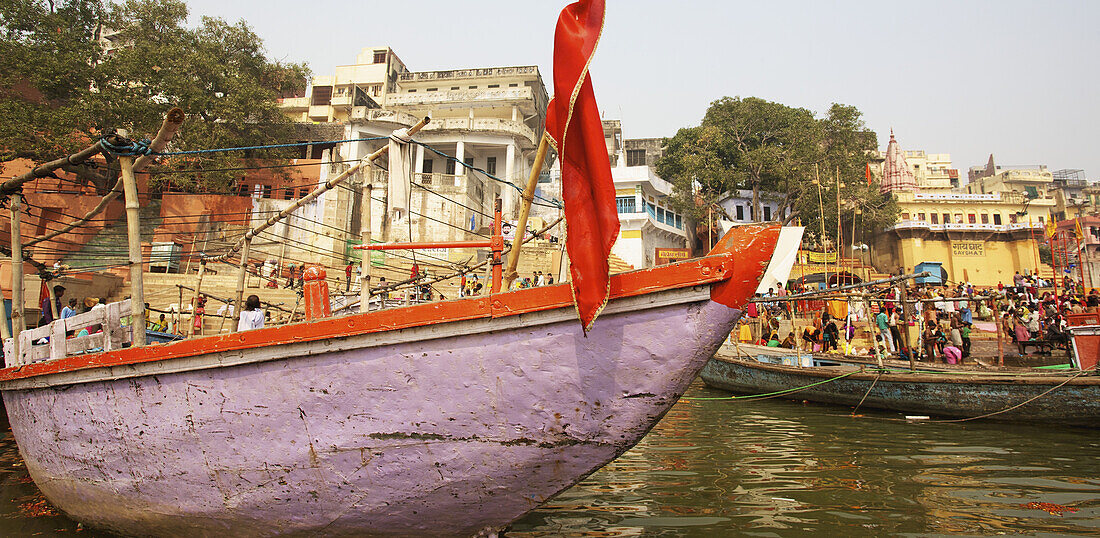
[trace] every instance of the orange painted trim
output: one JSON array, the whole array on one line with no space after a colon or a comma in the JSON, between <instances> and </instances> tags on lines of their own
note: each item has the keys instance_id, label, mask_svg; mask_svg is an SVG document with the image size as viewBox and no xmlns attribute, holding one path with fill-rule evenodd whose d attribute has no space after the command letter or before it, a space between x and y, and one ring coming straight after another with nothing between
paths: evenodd
<instances>
[{"instance_id":1,"label":"orange painted trim","mask_svg":"<svg viewBox=\"0 0 1100 538\"><path fill-rule=\"evenodd\" d=\"M567 283L557 285L531 288L496 294L383 310L356 315L200 338L167 344L155 344L143 347L75 356L0 370L0 382L86 369L118 366L198 356L210 353L233 351L316 341L468 320L503 317L572 306L572 295ZM698 285L712 284L728 278L734 269L734 257L729 253L611 276L611 298L621 298Z\"/></svg>"}]
</instances>

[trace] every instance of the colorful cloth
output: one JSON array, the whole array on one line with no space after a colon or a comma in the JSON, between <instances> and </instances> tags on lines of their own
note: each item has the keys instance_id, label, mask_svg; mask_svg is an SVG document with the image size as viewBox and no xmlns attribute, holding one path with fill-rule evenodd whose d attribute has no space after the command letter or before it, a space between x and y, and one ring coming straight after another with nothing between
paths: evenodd
<instances>
[{"instance_id":1,"label":"colorful cloth","mask_svg":"<svg viewBox=\"0 0 1100 538\"><path fill-rule=\"evenodd\" d=\"M588 67L602 31L605 7L603 0L582 0L566 6L560 14L555 33L554 68L554 97L547 109L546 132L558 152L562 173L562 194L567 227L566 246L570 260L571 286L579 317L586 332L607 303L610 284L608 258L620 229L615 199L615 192L601 119L596 103Z\"/></svg>"}]
</instances>

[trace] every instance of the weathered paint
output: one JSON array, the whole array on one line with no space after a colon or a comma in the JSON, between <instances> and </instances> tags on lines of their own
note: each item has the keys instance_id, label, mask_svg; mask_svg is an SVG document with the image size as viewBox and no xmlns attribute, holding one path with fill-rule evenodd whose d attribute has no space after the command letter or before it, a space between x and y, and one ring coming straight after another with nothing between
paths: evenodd
<instances>
[{"instance_id":1,"label":"weathered paint","mask_svg":"<svg viewBox=\"0 0 1100 538\"><path fill-rule=\"evenodd\" d=\"M614 277L611 303L587 337L579 328L566 286L546 287L155 346L62 359L1 371L4 402L27 469L45 495L57 506L82 523L134 535L466 535L499 529L629 449L665 414L732 329L741 311L711 300L711 284L729 278L742 263L763 271L772 249L758 241L751 252L723 252L698 260Z\"/></svg>"},{"instance_id":2,"label":"weathered paint","mask_svg":"<svg viewBox=\"0 0 1100 538\"><path fill-rule=\"evenodd\" d=\"M350 533L463 535L500 528L632 447L677 399L733 326L740 312L704 299L693 303L605 315L586 339L575 319L485 335L462 336L179 373L75 385L63 390L4 391L4 400L29 473L48 498L77 521L130 534L182 536L198 533L249 536L302 532L333 535Z\"/></svg>"},{"instance_id":3,"label":"weathered paint","mask_svg":"<svg viewBox=\"0 0 1100 538\"><path fill-rule=\"evenodd\" d=\"M919 414L953 417L973 417L1006 409L1036 396L1067 380L1070 375L1042 374L1019 376L921 372L915 373L885 373L863 372L789 394L788 398L854 406L867 394L862 406ZM802 367L765 364L751 358L744 359L721 354L709 360L700 375L707 385L736 393L759 394L805 386L855 370L855 367ZM995 420L1041 422L1057 425L1100 427L1100 376L1081 376L1048 394L1016 409L990 417Z\"/></svg>"}]
</instances>

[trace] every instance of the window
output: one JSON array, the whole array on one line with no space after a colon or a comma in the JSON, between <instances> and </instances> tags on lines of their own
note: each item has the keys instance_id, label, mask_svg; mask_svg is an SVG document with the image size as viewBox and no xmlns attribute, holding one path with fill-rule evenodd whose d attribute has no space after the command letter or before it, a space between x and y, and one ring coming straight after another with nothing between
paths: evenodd
<instances>
[{"instance_id":1,"label":"window","mask_svg":"<svg viewBox=\"0 0 1100 538\"><path fill-rule=\"evenodd\" d=\"M902 220L905 221L909 220L910 216L911 215L907 212L903 212L901 215Z\"/></svg>"},{"instance_id":2,"label":"window","mask_svg":"<svg viewBox=\"0 0 1100 538\"><path fill-rule=\"evenodd\" d=\"M1042 216L1038 216L1038 221L1040 225L1043 225L1044 223L1044 217Z\"/></svg>"},{"instance_id":3,"label":"window","mask_svg":"<svg viewBox=\"0 0 1100 538\"><path fill-rule=\"evenodd\" d=\"M433 92L438 91L438 88L428 88L424 91L429 92Z\"/></svg>"},{"instance_id":4,"label":"window","mask_svg":"<svg viewBox=\"0 0 1100 538\"><path fill-rule=\"evenodd\" d=\"M968 223L971 224L976 224L977 220L975 214L971 213L972 214L968 214Z\"/></svg>"},{"instance_id":5,"label":"window","mask_svg":"<svg viewBox=\"0 0 1100 538\"><path fill-rule=\"evenodd\" d=\"M496 175L496 168L497 162L496 157L487 157L486 161L486 165L485 169L488 174L492 175Z\"/></svg>"},{"instance_id":6,"label":"window","mask_svg":"<svg viewBox=\"0 0 1100 538\"><path fill-rule=\"evenodd\" d=\"M479 87L475 85L472 85L467 88L469 89L476 89Z\"/></svg>"},{"instance_id":7,"label":"window","mask_svg":"<svg viewBox=\"0 0 1100 538\"><path fill-rule=\"evenodd\" d=\"M656 207L656 220L661 223L663 223L666 221L664 208L660 207Z\"/></svg>"},{"instance_id":8,"label":"window","mask_svg":"<svg viewBox=\"0 0 1100 538\"><path fill-rule=\"evenodd\" d=\"M422 167L422 172L426 174L431 174L433 171L434 161L431 159L424 159Z\"/></svg>"},{"instance_id":9,"label":"window","mask_svg":"<svg viewBox=\"0 0 1100 538\"><path fill-rule=\"evenodd\" d=\"M453 90L458 90L461 88L457 86L453 86L455 87L451 87L450 90L455 91Z\"/></svg>"},{"instance_id":10,"label":"window","mask_svg":"<svg viewBox=\"0 0 1100 538\"><path fill-rule=\"evenodd\" d=\"M997 213L999 214L993 214L993 223L996 225L1001 225L1002 223L1001 214Z\"/></svg>"},{"instance_id":11,"label":"window","mask_svg":"<svg viewBox=\"0 0 1100 538\"><path fill-rule=\"evenodd\" d=\"M487 87L491 89L494 88L498 88L501 86L498 84L489 84Z\"/></svg>"},{"instance_id":12,"label":"window","mask_svg":"<svg viewBox=\"0 0 1100 538\"><path fill-rule=\"evenodd\" d=\"M445 167L445 173L448 175L454 175L456 168L456 162L451 159L447 159Z\"/></svg>"},{"instance_id":13,"label":"window","mask_svg":"<svg viewBox=\"0 0 1100 538\"><path fill-rule=\"evenodd\" d=\"M310 191L310 189L306 187L303 187L299 189L299 198L303 198L309 195Z\"/></svg>"},{"instance_id":14,"label":"window","mask_svg":"<svg viewBox=\"0 0 1100 538\"><path fill-rule=\"evenodd\" d=\"M238 187L238 196L243 197L249 197L249 188L247 184L241 183Z\"/></svg>"},{"instance_id":15,"label":"window","mask_svg":"<svg viewBox=\"0 0 1100 538\"><path fill-rule=\"evenodd\" d=\"M511 83L510 82L509 87L518 87L518 83Z\"/></svg>"},{"instance_id":16,"label":"window","mask_svg":"<svg viewBox=\"0 0 1100 538\"><path fill-rule=\"evenodd\" d=\"M982 213L981 216L981 224L989 224L989 215L986 213Z\"/></svg>"},{"instance_id":17,"label":"window","mask_svg":"<svg viewBox=\"0 0 1100 538\"><path fill-rule=\"evenodd\" d=\"M416 91L416 89L410 89L409 88L408 93L415 93Z\"/></svg>"},{"instance_id":18,"label":"window","mask_svg":"<svg viewBox=\"0 0 1100 538\"><path fill-rule=\"evenodd\" d=\"M932 213L931 215L930 213L931 220L931 224L939 224L939 221L938 214Z\"/></svg>"},{"instance_id":19,"label":"window","mask_svg":"<svg viewBox=\"0 0 1100 538\"><path fill-rule=\"evenodd\" d=\"M921 221L925 221L925 213L922 212L917 214L917 220Z\"/></svg>"},{"instance_id":20,"label":"window","mask_svg":"<svg viewBox=\"0 0 1100 538\"><path fill-rule=\"evenodd\" d=\"M283 199L288 200L290 200L294 198L294 188L292 187L288 187L284 189L283 195Z\"/></svg>"},{"instance_id":21,"label":"window","mask_svg":"<svg viewBox=\"0 0 1100 538\"><path fill-rule=\"evenodd\" d=\"M312 89L311 105L316 106L326 106L331 104L331 99L333 90L332 86L317 86Z\"/></svg>"},{"instance_id":22,"label":"window","mask_svg":"<svg viewBox=\"0 0 1100 538\"><path fill-rule=\"evenodd\" d=\"M744 220L744 207L738 204L735 208L736 214L736 218L739 222L740 221Z\"/></svg>"},{"instance_id":23,"label":"window","mask_svg":"<svg viewBox=\"0 0 1100 538\"><path fill-rule=\"evenodd\" d=\"M470 167L474 166L474 157L466 157L463 162L468 166L466 167Z\"/></svg>"},{"instance_id":24,"label":"window","mask_svg":"<svg viewBox=\"0 0 1100 538\"><path fill-rule=\"evenodd\" d=\"M635 196L622 196L620 197L616 197L617 213L636 213Z\"/></svg>"},{"instance_id":25,"label":"window","mask_svg":"<svg viewBox=\"0 0 1100 538\"><path fill-rule=\"evenodd\" d=\"M646 149L626 149L627 166L641 166L646 164Z\"/></svg>"},{"instance_id":26,"label":"window","mask_svg":"<svg viewBox=\"0 0 1100 538\"><path fill-rule=\"evenodd\" d=\"M943 224L950 224L951 222L950 215L947 213L943 213L942 216L942 220Z\"/></svg>"},{"instance_id":27,"label":"window","mask_svg":"<svg viewBox=\"0 0 1100 538\"><path fill-rule=\"evenodd\" d=\"M771 209L773 209L769 206L765 206L763 207L764 219L766 221L770 221L771 219Z\"/></svg>"},{"instance_id":28,"label":"window","mask_svg":"<svg viewBox=\"0 0 1100 538\"><path fill-rule=\"evenodd\" d=\"M387 58L387 52L384 50L375 50L373 57L373 63L376 64L385 63Z\"/></svg>"},{"instance_id":29,"label":"window","mask_svg":"<svg viewBox=\"0 0 1100 538\"><path fill-rule=\"evenodd\" d=\"M962 224L963 222L963 214L959 213L956 213L954 223L957 224Z\"/></svg>"},{"instance_id":30,"label":"window","mask_svg":"<svg viewBox=\"0 0 1100 538\"><path fill-rule=\"evenodd\" d=\"M677 214L676 216L675 214L675 227L678 229L682 229L682 220L681 215Z\"/></svg>"},{"instance_id":31,"label":"window","mask_svg":"<svg viewBox=\"0 0 1100 538\"><path fill-rule=\"evenodd\" d=\"M1009 220L1010 224L1016 224L1017 222L1017 214L1015 213L1010 213L1009 216Z\"/></svg>"},{"instance_id":32,"label":"window","mask_svg":"<svg viewBox=\"0 0 1100 538\"><path fill-rule=\"evenodd\" d=\"M271 185L263 185L262 190L262 197L268 199L272 198L273 189Z\"/></svg>"}]
</instances>

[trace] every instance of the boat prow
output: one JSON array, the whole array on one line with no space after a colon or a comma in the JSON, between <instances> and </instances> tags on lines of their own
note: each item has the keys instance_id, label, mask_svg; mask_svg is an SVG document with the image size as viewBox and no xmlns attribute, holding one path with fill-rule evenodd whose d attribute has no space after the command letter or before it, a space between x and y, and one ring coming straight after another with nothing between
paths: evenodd
<instances>
[{"instance_id":1,"label":"boat prow","mask_svg":"<svg viewBox=\"0 0 1100 538\"><path fill-rule=\"evenodd\" d=\"M54 505L84 524L131 535L468 535L501 528L631 448L665 414L728 335L772 256L780 227L763 225L734 228L707 257L611 277L611 300L588 335L581 331L568 285L549 286L172 343L50 359L0 370L0 386L14 433L31 476Z\"/></svg>"}]
</instances>

